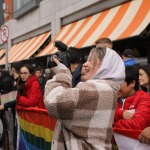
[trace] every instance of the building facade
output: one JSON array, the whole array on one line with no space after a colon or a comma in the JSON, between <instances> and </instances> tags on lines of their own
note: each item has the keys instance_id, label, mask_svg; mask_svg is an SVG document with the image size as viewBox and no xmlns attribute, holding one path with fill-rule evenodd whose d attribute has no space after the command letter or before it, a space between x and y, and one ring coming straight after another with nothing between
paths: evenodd
<instances>
[{"instance_id":1,"label":"building facade","mask_svg":"<svg viewBox=\"0 0 150 150\"><path fill-rule=\"evenodd\" d=\"M3 0L4 6L3 4L4 13L3 11L5 23L4 24L8 26L9 30L9 35L7 43L5 43L4 44L1 40L0 43L0 49L5 49L6 45L7 44L7 47L8 51L15 45L44 33L50 32L50 40L53 40L63 27L67 25L77 21L102 12L110 9L116 7L116 10L120 8L116 6L120 6L127 3L131 2L131 0L95 0L39 0ZM12 63L13 61L17 61L17 59L13 59L13 60L8 61L8 63ZM139 1L140 5L141 5L142 1L140 0L132 0L135 1ZM27 56L26 57L21 59L31 59L29 58L31 57ZM0 65L4 65L5 64L0 61ZM43 53L43 54L38 56L41 56L46 55ZM143 32L144 29L139 30ZM68 45L71 46L77 46L75 45ZM87 45L80 45L83 46L89 46ZM109 19L112 19L111 15ZM116 40L115 38L111 40ZM46 53L47 56L47 54L51 54L50 53ZM142 0L145 1L149 1L147 0ZM124 6L127 7L131 7L129 6ZM105 17L104 19L101 21L104 21ZM43 41L41 45L42 45L44 41ZM35 49L34 54L36 51ZM134 10L137 11L139 10ZM117 35L117 30L116 33Z\"/></svg>"}]
</instances>

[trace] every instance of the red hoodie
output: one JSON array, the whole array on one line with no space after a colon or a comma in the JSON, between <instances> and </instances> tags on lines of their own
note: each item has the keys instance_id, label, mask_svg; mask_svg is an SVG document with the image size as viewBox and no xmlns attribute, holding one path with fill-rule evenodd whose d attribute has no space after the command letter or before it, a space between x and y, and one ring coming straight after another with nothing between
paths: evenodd
<instances>
[{"instance_id":1,"label":"red hoodie","mask_svg":"<svg viewBox=\"0 0 150 150\"><path fill-rule=\"evenodd\" d=\"M22 106L29 107L33 107L44 108L45 110L45 106L43 100L43 96L42 91L38 80L34 75L32 76L31 76L25 84L24 87L24 94L25 92L26 96L24 96L19 93L18 92L17 99L17 104Z\"/></svg>"},{"instance_id":2,"label":"red hoodie","mask_svg":"<svg viewBox=\"0 0 150 150\"><path fill-rule=\"evenodd\" d=\"M133 95L127 98L126 99L124 103L123 109L121 109L122 107L123 106L118 103L118 105L115 114L114 127L116 127L122 129L129 129L138 130L142 130L147 127L150 126L150 95L149 95L145 92L141 90L139 90ZM123 119L123 112L126 110L134 110L135 108L135 112L132 118L127 120Z\"/></svg>"}]
</instances>

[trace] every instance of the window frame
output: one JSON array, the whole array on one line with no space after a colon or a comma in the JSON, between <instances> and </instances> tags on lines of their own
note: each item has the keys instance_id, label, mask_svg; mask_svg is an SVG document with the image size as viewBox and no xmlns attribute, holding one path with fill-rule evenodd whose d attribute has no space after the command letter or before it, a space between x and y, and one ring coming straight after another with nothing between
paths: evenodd
<instances>
[{"instance_id":1,"label":"window frame","mask_svg":"<svg viewBox=\"0 0 150 150\"><path fill-rule=\"evenodd\" d=\"M24 5L22 5L22 7L18 9L13 12L13 18L16 19L20 18L25 15L32 11L33 10L39 7L39 4L41 0L31 0L31 1Z\"/></svg>"}]
</instances>

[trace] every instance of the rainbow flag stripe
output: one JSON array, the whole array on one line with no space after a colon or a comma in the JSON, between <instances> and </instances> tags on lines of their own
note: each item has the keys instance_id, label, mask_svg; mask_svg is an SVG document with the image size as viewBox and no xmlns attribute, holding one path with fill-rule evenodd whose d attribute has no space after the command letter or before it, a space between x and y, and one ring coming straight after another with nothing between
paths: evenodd
<instances>
[{"instance_id":1,"label":"rainbow flag stripe","mask_svg":"<svg viewBox=\"0 0 150 150\"><path fill-rule=\"evenodd\" d=\"M19 119L20 128L19 139L19 150L50 150L53 134L54 129L56 121L53 117L49 116L47 110L36 108L31 107L29 108L17 107L17 111Z\"/></svg>"}]
</instances>

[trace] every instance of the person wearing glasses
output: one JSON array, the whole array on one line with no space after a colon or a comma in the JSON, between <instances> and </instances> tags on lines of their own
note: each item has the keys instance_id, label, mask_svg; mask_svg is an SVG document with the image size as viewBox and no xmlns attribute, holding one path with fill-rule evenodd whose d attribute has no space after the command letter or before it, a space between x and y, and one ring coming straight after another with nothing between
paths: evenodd
<instances>
[{"instance_id":1,"label":"person wearing glasses","mask_svg":"<svg viewBox=\"0 0 150 150\"><path fill-rule=\"evenodd\" d=\"M17 88L18 88L17 103L17 105L20 105L26 107L32 107L45 108L44 101L43 103L43 99L42 88L41 90L39 82L37 78L34 74L34 67L29 64L26 64L22 66L20 70L20 80L19 80Z\"/></svg>"}]
</instances>

